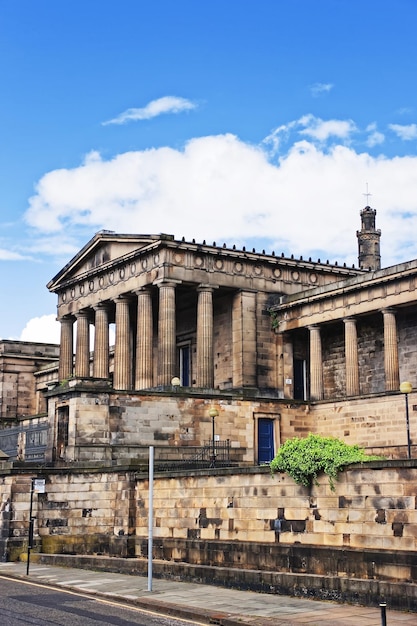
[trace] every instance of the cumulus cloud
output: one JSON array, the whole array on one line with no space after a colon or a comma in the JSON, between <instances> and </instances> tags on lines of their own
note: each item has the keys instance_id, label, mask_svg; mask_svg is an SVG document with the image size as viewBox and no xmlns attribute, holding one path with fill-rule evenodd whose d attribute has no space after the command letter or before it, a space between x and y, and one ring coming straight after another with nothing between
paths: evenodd
<instances>
[{"instance_id":1,"label":"cumulus cloud","mask_svg":"<svg viewBox=\"0 0 417 626\"><path fill-rule=\"evenodd\" d=\"M22 332L20 338L21 341L36 342L41 342L58 344L60 341L60 325L56 319L56 315L51 314L33 318L29 320Z\"/></svg>"},{"instance_id":2,"label":"cumulus cloud","mask_svg":"<svg viewBox=\"0 0 417 626\"><path fill-rule=\"evenodd\" d=\"M130 108L120 114L114 118L102 123L104 125L116 124L121 125L131 121L136 121L147 120L163 114L172 113L176 114L184 111L188 111L196 108L196 104L184 98L172 96L166 96L149 102L144 108Z\"/></svg>"},{"instance_id":3,"label":"cumulus cloud","mask_svg":"<svg viewBox=\"0 0 417 626\"><path fill-rule=\"evenodd\" d=\"M191 139L181 150L167 147L124 153L106 161L96 152L90 154L78 168L56 170L45 174L39 182L26 215L26 220L46 242L49 237L56 241L62 236L89 232L89 236L78 243L79 248L98 230L103 228L122 233L171 233L179 238L213 241L220 243L243 245L303 256L357 264L356 230L360 227L359 211L365 206L363 191L368 180L372 194L372 204L378 211L377 226L382 229L382 253L384 265L417 257L417 243L411 234L417 232L417 157L375 157L366 152L358 152L349 144L356 127L351 120L321 120L308 115L299 120L280 127L260 146L251 145L230 134ZM284 153L281 140L293 134L295 139ZM275 142L280 147L278 158L266 149Z\"/></svg>"},{"instance_id":4,"label":"cumulus cloud","mask_svg":"<svg viewBox=\"0 0 417 626\"><path fill-rule=\"evenodd\" d=\"M329 83L315 83L315 84L311 86L310 90L313 97L318 97L322 95L330 92L333 87L333 84Z\"/></svg>"},{"instance_id":5,"label":"cumulus cloud","mask_svg":"<svg viewBox=\"0 0 417 626\"><path fill-rule=\"evenodd\" d=\"M389 128L400 138L405 141L409 141L417 138L417 124L413 124L405 125L393 124L389 124Z\"/></svg>"}]
</instances>

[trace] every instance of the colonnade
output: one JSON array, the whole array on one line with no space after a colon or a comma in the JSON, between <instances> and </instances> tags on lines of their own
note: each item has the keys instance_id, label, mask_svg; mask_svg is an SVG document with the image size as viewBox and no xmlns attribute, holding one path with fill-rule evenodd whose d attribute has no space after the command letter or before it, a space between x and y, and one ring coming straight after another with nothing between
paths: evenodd
<instances>
[{"instance_id":1,"label":"colonnade","mask_svg":"<svg viewBox=\"0 0 417 626\"><path fill-rule=\"evenodd\" d=\"M157 349L157 381L154 380L153 345L153 312L151 287L144 287L133 293L119 295L111 302L101 302L91 308L81 309L73 315L64 316L59 320L61 324L59 374L60 381L73 376L83 378L91 376L90 361L90 323L92 319L95 327L92 367L92 376L99 378L109 378L109 309L115 307L115 339L113 385L116 390L144 389L159 385L169 385L173 377L177 375L176 334L176 282L161 281L157 286L159 290L159 303ZM200 284L197 288L197 353L196 384L200 387L211 388L214 383L213 344L213 287ZM132 333L130 314L131 301L135 296L137 301L137 322L135 332ZM135 352L135 362L133 364L132 335L136 337ZM74 360L74 325L77 321L76 347Z\"/></svg>"},{"instance_id":2,"label":"colonnade","mask_svg":"<svg viewBox=\"0 0 417 626\"><path fill-rule=\"evenodd\" d=\"M399 366L397 329L394 309L382 309L384 334L384 355L385 391L395 391L399 389ZM358 345L356 319L352 317L343 318L345 333L345 357L346 379L346 396L360 395ZM323 363L322 358L321 330L319 325L310 325L309 330L310 354L310 399L315 400L322 400L324 396Z\"/></svg>"}]
</instances>

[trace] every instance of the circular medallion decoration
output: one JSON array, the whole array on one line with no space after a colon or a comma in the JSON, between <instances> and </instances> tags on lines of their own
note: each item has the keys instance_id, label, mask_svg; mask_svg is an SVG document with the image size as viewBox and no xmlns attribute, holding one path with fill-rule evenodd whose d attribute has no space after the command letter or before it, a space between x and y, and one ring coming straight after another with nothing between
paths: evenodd
<instances>
[{"instance_id":1,"label":"circular medallion decoration","mask_svg":"<svg viewBox=\"0 0 417 626\"><path fill-rule=\"evenodd\" d=\"M220 270L223 269L224 265L224 264L223 260L219 259L218 258L215 262L215 265L216 269Z\"/></svg>"},{"instance_id":2,"label":"circular medallion decoration","mask_svg":"<svg viewBox=\"0 0 417 626\"><path fill-rule=\"evenodd\" d=\"M243 270L243 264L239 262L236 262L234 266L234 270L238 273L241 273Z\"/></svg>"},{"instance_id":3,"label":"circular medallion decoration","mask_svg":"<svg viewBox=\"0 0 417 626\"><path fill-rule=\"evenodd\" d=\"M179 253L177 253L174 255L174 259L175 263L180 264L183 262L183 255Z\"/></svg>"},{"instance_id":4,"label":"circular medallion decoration","mask_svg":"<svg viewBox=\"0 0 417 626\"><path fill-rule=\"evenodd\" d=\"M275 278L280 278L282 274L282 273L280 268L274 268L273 273L273 274Z\"/></svg>"},{"instance_id":5,"label":"circular medallion decoration","mask_svg":"<svg viewBox=\"0 0 417 626\"><path fill-rule=\"evenodd\" d=\"M143 259L141 263L142 270L146 270L147 268L148 263L147 259Z\"/></svg>"},{"instance_id":6,"label":"circular medallion decoration","mask_svg":"<svg viewBox=\"0 0 417 626\"><path fill-rule=\"evenodd\" d=\"M104 283L104 277L100 277L99 282L99 286L102 287L103 287Z\"/></svg>"},{"instance_id":7,"label":"circular medallion decoration","mask_svg":"<svg viewBox=\"0 0 417 626\"><path fill-rule=\"evenodd\" d=\"M195 265L199 267L201 267L204 263L204 259L202 257L198 256L195 260Z\"/></svg>"},{"instance_id":8,"label":"circular medallion decoration","mask_svg":"<svg viewBox=\"0 0 417 626\"><path fill-rule=\"evenodd\" d=\"M309 278L310 278L310 282L314 284L317 282L317 275L315 274L311 274Z\"/></svg>"},{"instance_id":9,"label":"circular medallion decoration","mask_svg":"<svg viewBox=\"0 0 417 626\"><path fill-rule=\"evenodd\" d=\"M62 295L62 302L66 302L67 296L66 297L66 293L65 291Z\"/></svg>"},{"instance_id":10,"label":"circular medallion decoration","mask_svg":"<svg viewBox=\"0 0 417 626\"><path fill-rule=\"evenodd\" d=\"M159 254L155 254L154 257L154 263L156 266L159 262Z\"/></svg>"},{"instance_id":11,"label":"circular medallion decoration","mask_svg":"<svg viewBox=\"0 0 417 626\"><path fill-rule=\"evenodd\" d=\"M291 272L291 276L294 281L298 281L300 277L300 273L297 271L295 270Z\"/></svg>"},{"instance_id":12,"label":"circular medallion decoration","mask_svg":"<svg viewBox=\"0 0 417 626\"><path fill-rule=\"evenodd\" d=\"M72 288L71 291L71 298L74 298L75 296L75 288Z\"/></svg>"},{"instance_id":13,"label":"circular medallion decoration","mask_svg":"<svg viewBox=\"0 0 417 626\"><path fill-rule=\"evenodd\" d=\"M94 282L95 281L91 280L89 282L89 290L92 291L94 290Z\"/></svg>"},{"instance_id":14,"label":"circular medallion decoration","mask_svg":"<svg viewBox=\"0 0 417 626\"><path fill-rule=\"evenodd\" d=\"M124 279L125 275L125 269L123 268L122 267L119 271L119 275L120 279Z\"/></svg>"},{"instance_id":15,"label":"circular medallion decoration","mask_svg":"<svg viewBox=\"0 0 417 626\"><path fill-rule=\"evenodd\" d=\"M81 284L79 288L80 294L81 295L83 295L85 290L85 285L83 284Z\"/></svg>"},{"instance_id":16,"label":"circular medallion decoration","mask_svg":"<svg viewBox=\"0 0 417 626\"><path fill-rule=\"evenodd\" d=\"M114 273L112 270L109 275L109 282L112 283L113 283L114 279Z\"/></svg>"},{"instance_id":17,"label":"circular medallion decoration","mask_svg":"<svg viewBox=\"0 0 417 626\"><path fill-rule=\"evenodd\" d=\"M255 275L260 276L262 273L262 267L258 265L254 267L254 271Z\"/></svg>"},{"instance_id":18,"label":"circular medallion decoration","mask_svg":"<svg viewBox=\"0 0 417 626\"><path fill-rule=\"evenodd\" d=\"M136 271L136 264L134 263L132 263L130 267L131 276L132 275L134 275Z\"/></svg>"}]
</instances>

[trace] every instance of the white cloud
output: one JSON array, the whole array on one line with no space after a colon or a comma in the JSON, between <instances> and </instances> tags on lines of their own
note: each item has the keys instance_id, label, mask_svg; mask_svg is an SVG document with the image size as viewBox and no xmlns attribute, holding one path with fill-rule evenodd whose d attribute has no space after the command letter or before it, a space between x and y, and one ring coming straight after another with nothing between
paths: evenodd
<instances>
[{"instance_id":1,"label":"white cloud","mask_svg":"<svg viewBox=\"0 0 417 626\"><path fill-rule=\"evenodd\" d=\"M28 259L28 257L16 252L2 248L0 248L0 261L17 261L24 260Z\"/></svg>"},{"instance_id":2,"label":"white cloud","mask_svg":"<svg viewBox=\"0 0 417 626\"><path fill-rule=\"evenodd\" d=\"M303 256L357 264L356 230L360 227L359 211L366 205L362 193L368 180L372 194L372 204L378 211L377 226L382 229L382 255L385 266L404 259L404 254L417 259L417 243L412 235L417 229L417 157L389 158L356 152L351 146L337 142L330 146L320 143L327 137L341 137L343 142L355 128L353 122L333 120L326 122L308 116L277 129L277 139L291 131L311 129L302 141L296 141L274 164L265 150L245 143L231 134L191 139L181 151L166 147L156 149L124 153L106 161L97 154L89 155L79 167L48 172L39 182L36 195L31 200L25 219L46 239L51 235L57 242L62 234L66 242L69 235L88 231L90 235L79 242L79 248L98 230L103 228L122 233L153 233L166 232L192 240L252 246L262 240L261 248Z\"/></svg>"},{"instance_id":3,"label":"white cloud","mask_svg":"<svg viewBox=\"0 0 417 626\"><path fill-rule=\"evenodd\" d=\"M21 341L50 343L58 344L60 340L60 323L56 321L56 315L51 314L33 318L29 320L22 332L20 338Z\"/></svg>"},{"instance_id":4,"label":"white cloud","mask_svg":"<svg viewBox=\"0 0 417 626\"><path fill-rule=\"evenodd\" d=\"M172 96L166 96L149 102L144 108L130 108L125 111L114 118L104 122L103 125L117 124L120 125L132 121L147 120L158 116L162 114L173 113L178 113L196 108L196 104L184 98Z\"/></svg>"},{"instance_id":5,"label":"white cloud","mask_svg":"<svg viewBox=\"0 0 417 626\"><path fill-rule=\"evenodd\" d=\"M330 83L316 83L310 87L313 97L318 97L322 95L330 92L334 85Z\"/></svg>"},{"instance_id":6,"label":"white cloud","mask_svg":"<svg viewBox=\"0 0 417 626\"><path fill-rule=\"evenodd\" d=\"M376 123L373 123L367 126L366 130L369 134L366 140L366 145L371 148L377 145L381 145L385 140L384 134L378 131Z\"/></svg>"},{"instance_id":7,"label":"white cloud","mask_svg":"<svg viewBox=\"0 0 417 626\"><path fill-rule=\"evenodd\" d=\"M389 128L400 138L405 141L409 141L417 138L417 124L413 124L405 125L393 124L389 124Z\"/></svg>"},{"instance_id":8,"label":"white cloud","mask_svg":"<svg viewBox=\"0 0 417 626\"><path fill-rule=\"evenodd\" d=\"M331 137L336 137L340 139L349 139L352 134L356 131L356 127L352 120L330 120L324 121L311 115L306 115L299 119L299 124L304 126L305 128L299 131L299 133L321 142L325 142Z\"/></svg>"}]
</instances>

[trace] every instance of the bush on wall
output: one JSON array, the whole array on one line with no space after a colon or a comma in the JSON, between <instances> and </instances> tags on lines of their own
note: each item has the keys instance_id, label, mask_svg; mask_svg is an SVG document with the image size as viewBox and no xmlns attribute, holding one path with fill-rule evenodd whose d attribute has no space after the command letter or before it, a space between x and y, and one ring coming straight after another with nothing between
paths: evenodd
<instances>
[{"instance_id":1,"label":"bush on wall","mask_svg":"<svg viewBox=\"0 0 417 626\"><path fill-rule=\"evenodd\" d=\"M366 454L364 450L357 445L349 445L338 439L330 437L323 437L319 435L310 433L308 437L288 439L280 448L277 454L270 464L271 472L286 472L299 484L306 486L317 484L318 473L323 472L328 475L331 489L334 490L334 482L337 478L338 473L347 465L381 459L381 457Z\"/></svg>"}]
</instances>

